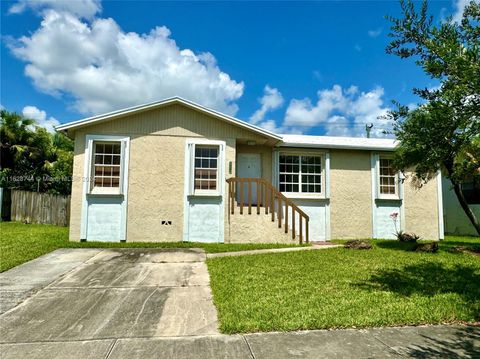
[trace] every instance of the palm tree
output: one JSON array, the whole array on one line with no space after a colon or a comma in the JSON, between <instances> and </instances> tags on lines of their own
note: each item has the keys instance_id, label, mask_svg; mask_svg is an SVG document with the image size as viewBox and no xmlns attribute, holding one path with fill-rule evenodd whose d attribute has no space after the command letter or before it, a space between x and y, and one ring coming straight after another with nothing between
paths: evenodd
<instances>
[{"instance_id":1,"label":"palm tree","mask_svg":"<svg viewBox=\"0 0 480 359\"><path fill-rule=\"evenodd\" d=\"M0 169L11 168L12 170L15 164L14 158L16 154L20 154L27 150L27 145L32 136L31 128L35 125L35 121L24 117L14 112L10 112L3 109L0 112L0 148L1 152Z\"/></svg>"}]
</instances>

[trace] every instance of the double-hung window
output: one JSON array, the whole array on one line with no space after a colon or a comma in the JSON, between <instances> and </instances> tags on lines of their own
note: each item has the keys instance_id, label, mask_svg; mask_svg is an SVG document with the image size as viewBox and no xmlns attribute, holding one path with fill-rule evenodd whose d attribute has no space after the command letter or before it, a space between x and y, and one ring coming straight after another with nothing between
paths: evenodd
<instances>
[{"instance_id":1,"label":"double-hung window","mask_svg":"<svg viewBox=\"0 0 480 359\"><path fill-rule=\"evenodd\" d=\"M194 193L199 194L206 194L218 192L219 184L218 182L219 178L218 168L219 156L219 145L195 145L194 158Z\"/></svg>"},{"instance_id":2,"label":"double-hung window","mask_svg":"<svg viewBox=\"0 0 480 359\"><path fill-rule=\"evenodd\" d=\"M119 141L93 141L92 166L92 177L90 183L90 193L95 194L120 194L121 192L120 188L122 183L122 143Z\"/></svg>"},{"instance_id":3,"label":"double-hung window","mask_svg":"<svg viewBox=\"0 0 480 359\"><path fill-rule=\"evenodd\" d=\"M399 191L398 174L395 170L393 164L393 159L388 157L384 157L380 156L378 164L378 192L381 198L399 198Z\"/></svg>"},{"instance_id":4,"label":"double-hung window","mask_svg":"<svg viewBox=\"0 0 480 359\"><path fill-rule=\"evenodd\" d=\"M322 155L308 155L286 154L280 154L279 159L279 188L281 192L291 193L312 194L322 194Z\"/></svg>"}]
</instances>

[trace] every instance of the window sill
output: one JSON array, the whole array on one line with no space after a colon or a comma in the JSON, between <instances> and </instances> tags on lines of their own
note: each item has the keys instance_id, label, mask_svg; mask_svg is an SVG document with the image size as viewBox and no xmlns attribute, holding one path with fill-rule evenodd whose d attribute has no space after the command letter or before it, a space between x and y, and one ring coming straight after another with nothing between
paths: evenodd
<instances>
[{"instance_id":1,"label":"window sill","mask_svg":"<svg viewBox=\"0 0 480 359\"><path fill-rule=\"evenodd\" d=\"M119 189L115 190L105 190L93 189L87 194L90 196L123 196Z\"/></svg>"},{"instance_id":2,"label":"window sill","mask_svg":"<svg viewBox=\"0 0 480 359\"><path fill-rule=\"evenodd\" d=\"M189 194L189 197L222 197L222 194L216 191L214 192L197 192Z\"/></svg>"},{"instance_id":3,"label":"window sill","mask_svg":"<svg viewBox=\"0 0 480 359\"><path fill-rule=\"evenodd\" d=\"M396 196L378 196L377 195L376 200L385 200L389 201L387 200L396 201L400 201L401 199L400 197L395 195Z\"/></svg>"},{"instance_id":4,"label":"window sill","mask_svg":"<svg viewBox=\"0 0 480 359\"><path fill-rule=\"evenodd\" d=\"M323 200L327 199L325 195L320 193L321 194L315 193L317 194L296 193L281 192L285 197L293 199L323 199Z\"/></svg>"}]
</instances>

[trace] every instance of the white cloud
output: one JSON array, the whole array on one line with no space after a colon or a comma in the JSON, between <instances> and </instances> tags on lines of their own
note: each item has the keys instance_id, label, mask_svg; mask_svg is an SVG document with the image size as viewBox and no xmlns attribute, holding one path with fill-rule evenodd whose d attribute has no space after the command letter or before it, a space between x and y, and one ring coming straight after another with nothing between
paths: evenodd
<instances>
[{"instance_id":1,"label":"white cloud","mask_svg":"<svg viewBox=\"0 0 480 359\"><path fill-rule=\"evenodd\" d=\"M378 28L374 30L369 30L368 33L369 36L373 38L375 38L379 36L382 32L382 28Z\"/></svg>"},{"instance_id":2,"label":"white cloud","mask_svg":"<svg viewBox=\"0 0 480 359\"><path fill-rule=\"evenodd\" d=\"M54 127L60 124L54 117L49 117L48 119L45 111L41 110L34 106L25 106L22 111L23 116L27 118L35 120L39 126L44 127L47 131L51 132L55 131Z\"/></svg>"},{"instance_id":3,"label":"white cloud","mask_svg":"<svg viewBox=\"0 0 480 359\"><path fill-rule=\"evenodd\" d=\"M365 136L365 125L371 123L375 124L370 135L375 136L384 136L383 130L391 130L391 125L387 120L381 117L386 115L389 109L383 102L384 89L379 86L368 92L360 92L356 86L351 86L345 90L339 85L335 85L330 89L325 89L317 92L318 99L314 105L310 99L292 99L286 111L283 127L297 130L302 129L303 133L311 128L316 127L321 127L325 130L326 135L359 136Z\"/></svg>"},{"instance_id":4,"label":"white cloud","mask_svg":"<svg viewBox=\"0 0 480 359\"><path fill-rule=\"evenodd\" d=\"M455 22L461 22L463 14L464 9L470 2L470 0L454 0L453 5L455 10L452 16L453 16L452 20Z\"/></svg>"},{"instance_id":5,"label":"white cloud","mask_svg":"<svg viewBox=\"0 0 480 359\"><path fill-rule=\"evenodd\" d=\"M26 62L25 74L32 79L37 89L55 96L66 96L74 99L74 108L85 114L99 113L174 96L181 96L201 104L232 115L239 109L234 102L242 96L244 87L243 82L237 82L219 68L213 55L209 53L196 53L189 49L181 49L171 37L170 29L163 27L157 27L145 34L123 31L113 19L97 18L91 21L81 19L75 14L48 8L42 12L43 20L39 28L29 36L24 36L8 45L14 55Z\"/></svg>"},{"instance_id":6,"label":"white cloud","mask_svg":"<svg viewBox=\"0 0 480 359\"><path fill-rule=\"evenodd\" d=\"M278 126L275 120L266 120L259 124L259 127L261 127L265 129L274 133L280 133L284 132L284 128L282 126Z\"/></svg>"},{"instance_id":7,"label":"white cloud","mask_svg":"<svg viewBox=\"0 0 480 359\"><path fill-rule=\"evenodd\" d=\"M9 8L9 13L14 14L18 14L24 12L29 8L38 13L42 14L45 9L52 9L63 12L67 12L80 17L89 19L94 17L97 13L101 11L101 5L99 0L19 0Z\"/></svg>"},{"instance_id":8,"label":"white cloud","mask_svg":"<svg viewBox=\"0 0 480 359\"><path fill-rule=\"evenodd\" d=\"M290 126L285 126L285 124L280 124L276 121L272 119L268 120L266 120L257 125L258 126L277 134L302 134L304 130L300 127Z\"/></svg>"},{"instance_id":9,"label":"white cloud","mask_svg":"<svg viewBox=\"0 0 480 359\"><path fill-rule=\"evenodd\" d=\"M272 88L267 84L264 89L264 94L259 100L261 106L250 118L250 123L256 124L264 120L266 114L270 111L277 109L283 105L284 100L282 95L277 88Z\"/></svg>"},{"instance_id":10,"label":"white cloud","mask_svg":"<svg viewBox=\"0 0 480 359\"><path fill-rule=\"evenodd\" d=\"M285 125L290 126L299 126L312 127L326 121L332 112L336 110L343 112L347 110L347 100L343 93L341 86L335 84L331 90L322 90L317 92L318 100L316 104L312 105L311 100L307 98L303 99L292 99L286 111L285 120Z\"/></svg>"}]
</instances>

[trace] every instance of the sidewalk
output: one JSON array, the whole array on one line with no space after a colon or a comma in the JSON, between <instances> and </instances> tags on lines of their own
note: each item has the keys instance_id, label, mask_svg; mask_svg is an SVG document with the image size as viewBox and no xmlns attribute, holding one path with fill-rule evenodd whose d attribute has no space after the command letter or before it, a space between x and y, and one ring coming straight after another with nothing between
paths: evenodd
<instances>
[{"instance_id":1,"label":"sidewalk","mask_svg":"<svg viewBox=\"0 0 480 359\"><path fill-rule=\"evenodd\" d=\"M263 249L249 250L233 252L211 253L206 254L207 258L212 258L234 256L239 256L256 254L275 253L279 253L301 251L319 250L333 248L342 247L342 245L334 244L312 244L311 246L299 247L273 248L275 249Z\"/></svg>"},{"instance_id":2,"label":"sidewalk","mask_svg":"<svg viewBox=\"0 0 480 359\"><path fill-rule=\"evenodd\" d=\"M310 331L283 333L262 333L242 335L220 335L177 337L127 338L80 341L47 342L4 344L0 346L3 359L16 358L130 358L178 358L213 359L217 358L236 359L275 359L298 358L306 359L331 358L480 358L480 327L466 326L426 326L424 327L380 328L364 330L356 330Z\"/></svg>"}]
</instances>

